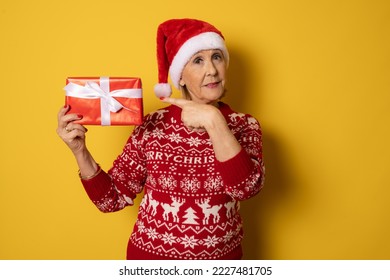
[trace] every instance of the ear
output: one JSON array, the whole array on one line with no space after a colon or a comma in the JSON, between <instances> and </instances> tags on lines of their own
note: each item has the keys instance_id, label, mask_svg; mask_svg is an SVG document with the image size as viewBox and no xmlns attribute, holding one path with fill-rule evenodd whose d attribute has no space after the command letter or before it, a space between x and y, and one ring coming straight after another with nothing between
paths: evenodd
<instances>
[{"instance_id":1,"label":"ear","mask_svg":"<svg viewBox=\"0 0 390 280\"><path fill-rule=\"evenodd\" d=\"M182 87L186 86L185 85L185 83L182 78L181 78L179 82L179 85Z\"/></svg>"}]
</instances>

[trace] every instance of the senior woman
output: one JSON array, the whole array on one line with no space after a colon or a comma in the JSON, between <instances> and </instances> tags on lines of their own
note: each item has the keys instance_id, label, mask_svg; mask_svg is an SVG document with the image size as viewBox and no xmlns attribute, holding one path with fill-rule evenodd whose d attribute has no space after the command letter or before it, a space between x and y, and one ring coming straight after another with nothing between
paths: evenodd
<instances>
[{"instance_id":1,"label":"senior woman","mask_svg":"<svg viewBox=\"0 0 390 280\"><path fill-rule=\"evenodd\" d=\"M127 259L241 259L243 254L241 244L243 236L242 220L239 211L239 203L257 194L264 185L264 168L262 154L262 133L258 121L250 115L236 112L220 100L225 92L226 73L229 61L229 55L222 33L209 23L193 19L171 19L159 25L157 33L157 53L159 82L155 87L155 93L167 106L145 116L143 124L135 127L122 152L114 161L108 172L103 171L94 159L87 148L85 140L86 128L74 122L83 117L76 114L67 114L69 107L60 108L57 132L73 153L79 166L81 182L90 198L102 212L117 211L131 205L138 194L144 193L138 211L138 216L129 240L127 250ZM182 91L183 99L170 98L171 89L168 83L168 75L175 86Z\"/></svg>"}]
</instances>

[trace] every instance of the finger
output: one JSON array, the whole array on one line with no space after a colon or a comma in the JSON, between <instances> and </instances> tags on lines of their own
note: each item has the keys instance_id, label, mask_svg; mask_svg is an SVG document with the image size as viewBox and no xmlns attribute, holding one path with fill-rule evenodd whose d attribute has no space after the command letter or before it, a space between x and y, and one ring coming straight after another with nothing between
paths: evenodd
<instances>
[{"instance_id":1,"label":"finger","mask_svg":"<svg viewBox=\"0 0 390 280\"><path fill-rule=\"evenodd\" d=\"M70 123L77 120L81 120L83 117L82 115L78 114L66 114L59 118L58 123L58 127L64 129Z\"/></svg>"},{"instance_id":2,"label":"finger","mask_svg":"<svg viewBox=\"0 0 390 280\"><path fill-rule=\"evenodd\" d=\"M78 129L74 129L72 130L68 133L67 134L68 141L72 142L74 139L79 138L84 139L85 137L85 131L83 131Z\"/></svg>"},{"instance_id":3,"label":"finger","mask_svg":"<svg viewBox=\"0 0 390 280\"><path fill-rule=\"evenodd\" d=\"M171 103L169 104L175 105L181 108L186 105L192 102L192 101L184 99L174 98L168 97L164 97L166 98L162 98L161 100L166 103Z\"/></svg>"},{"instance_id":4,"label":"finger","mask_svg":"<svg viewBox=\"0 0 390 280\"><path fill-rule=\"evenodd\" d=\"M70 106L68 105L62 106L58 113L58 127L64 128L70 120L71 121L73 120L69 117L72 115L73 115L72 118L73 116L74 118L74 114L68 114L67 114L70 109Z\"/></svg>"},{"instance_id":5,"label":"finger","mask_svg":"<svg viewBox=\"0 0 390 280\"><path fill-rule=\"evenodd\" d=\"M62 107L61 108L58 113L58 120L64 116L70 109L70 106L68 105L66 105Z\"/></svg>"},{"instance_id":6,"label":"finger","mask_svg":"<svg viewBox=\"0 0 390 280\"><path fill-rule=\"evenodd\" d=\"M76 143L80 143L80 140L84 140L86 135L85 132L82 131L77 129L75 129L62 135L62 137L61 137L65 143L67 143L72 149L72 146L77 145L79 145Z\"/></svg>"},{"instance_id":7,"label":"finger","mask_svg":"<svg viewBox=\"0 0 390 280\"><path fill-rule=\"evenodd\" d=\"M87 128L80 124L74 123L75 122L71 122L67 124L65 128L65 131L69 132L75 130L79 130L84 133L85 133L89 130Z\"/></svg>"}]
</instances>

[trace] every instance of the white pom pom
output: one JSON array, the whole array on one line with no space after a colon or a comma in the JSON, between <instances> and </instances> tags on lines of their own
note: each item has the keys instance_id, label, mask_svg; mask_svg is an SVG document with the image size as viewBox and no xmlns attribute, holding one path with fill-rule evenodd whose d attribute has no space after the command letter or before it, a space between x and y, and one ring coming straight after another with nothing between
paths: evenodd
<instances>
[{"instance_id":1,"label":"white pom pom","mask_svg":"<svg viewBox=\"0 0 390 280\"><path fill-rule=\"evenodd\" d=\"M163 97L167 97L171 96L172 92L172 90L170 84L166 83L159 83L155 85L154 88L155 95L159 98Z\"/></svg>"}]
</instances>

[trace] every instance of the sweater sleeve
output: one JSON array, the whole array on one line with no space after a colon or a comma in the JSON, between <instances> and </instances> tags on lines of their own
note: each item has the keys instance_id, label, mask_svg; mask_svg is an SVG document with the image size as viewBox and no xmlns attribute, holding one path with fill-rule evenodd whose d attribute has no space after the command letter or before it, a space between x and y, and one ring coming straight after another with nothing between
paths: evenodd
<instances>
[{"instance_id":1,"label":"sweater sleeve","mask_svg":"<svg viewBox=\"0 0 390 280\"><path fill-rule=\"evenodd\" d=\"M103 212L113 212L118 211L127 206L132 205L136 195L142 192L146 174L146 168L142 148L141 146L142 142L139 138L141 134L139 128L136 128L121 153L114 162L112 167L107 173L102 171L96 176L88 180L81 180L82 183L89 197L99 210Z\"/></svg>"},{"instance_id":2,"label":"sweater sleeve","mask_svg":"<svg viewBox=\"0 0 390 280\"><path fill-rule=\"evenodd\" d=\"M217 168L221 175L222 176L226 193L236 200L246 200L257 194L263 187L264 183L264 176L265 170L263 161L262 144L262 133L259 122L251 116L247 115L242 120L239 131L235 135L242 148L238 154L229 160L222 162L217 162Z\"/></svg>"},{"instance_id":3,"label":"sweater sleeve","mask_svg":"<svg viewBox=\"0 0 390 280\"><path fill-rule=\"evenodd\" d=\"M118 192L110 176L105 172L101 171L97 176L91 179L85 180L81 179L82 184L91 201L95 204L98 209L103 212L114 212L122 209L128 205L133 205L133 199L135 198L135 194L127 194L130 196L127 196Z\"/></svg>"}]
</instances>

